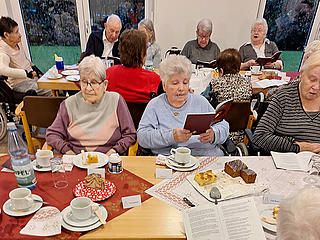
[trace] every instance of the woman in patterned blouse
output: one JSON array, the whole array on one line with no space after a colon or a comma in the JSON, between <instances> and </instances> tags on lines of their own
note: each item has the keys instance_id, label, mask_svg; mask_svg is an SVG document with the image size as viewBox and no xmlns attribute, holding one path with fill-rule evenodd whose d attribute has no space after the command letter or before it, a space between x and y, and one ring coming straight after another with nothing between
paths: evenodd
<instances>
[{"instance_id":1,"label":"woman in patterned blouse","mask_svg":"<svg viewBox=\"0 0 320 240\"><path fill-rule=\"evenodd\" d=\"M209 95L210 91L213 91L216 98L216 104L217 104L229 99L233 99L235 103L236 102L249 102L252 94L252 87L248 79L245 78L239 74L241 63L241 57L237 49L230 48L225 50L218 55L216 64L219 72L219 77L212 80L206 89L201 95L205 96L210 101L210 97ZM234 132L230 132L230 137L234 142L236 144L243 141L244 131L236 131Z\"/></svg>"}]
</instances>

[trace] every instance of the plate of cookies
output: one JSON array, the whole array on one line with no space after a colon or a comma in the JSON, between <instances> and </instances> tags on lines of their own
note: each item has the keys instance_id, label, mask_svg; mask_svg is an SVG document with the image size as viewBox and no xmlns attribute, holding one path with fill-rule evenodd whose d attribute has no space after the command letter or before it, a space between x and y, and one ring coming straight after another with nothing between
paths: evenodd
<instances>
[{"instance_id":1,"label":"plate of cookies","mask_svg":"<svg viewBox=\"0 0 320 240\"><path fill-rule=\"evenodd\" d=\"M247 167L245 163L240 160L232 160L234 161L227 162L224 169L210 169L206 171L187 176L187 179L196 190L206 198L210 201L215 201L210 196L210 192L213 187L217 187L221 193L221 197L220 201L248 195L258 193L264 191L267 187L264 183L259 181L255 172Z\"/></svg>"},{"instance_id":2,"label":"plate of cookies","mask_svg":"<svg viewBox=\"0 0 320 240\"><path fill-rule=\"evenodd\" d=\"M277 222L276 220L278 216L279 210L280 209L279 205L269 204L264 204L259 207L259 212L261 217L261 221L262 225L264 228L273 232L276 232L277 228Z\"/></svg>"},{"instance_id":3,"label":"plate of cookies","mask_svg":"<svg viewBox=\"0 0 320 240\"><path fill-rule=\"evenodd\" d=\"M87 197L89 198L93 201L101 201L112 196L116 191L116 187L114 183L110 181L103 178L98 174L93 173L85 177L85 179L79 183L74 187L73 192L76 197Z\"/></svg>"},{"instance_id":4,"label":"plate of cookies","mask_svg":"<svg viewBox=\"0 0 320 240\"><path fill-rule=\"evenodd\" d=\"M76 166L80 168L86 169L91 168L98 168L103 166L107 164L109 159L107 155L103 153L97 152L84 152L75 156L78 156L73 159L73 164Z\"/></svg>"}]
</instances>

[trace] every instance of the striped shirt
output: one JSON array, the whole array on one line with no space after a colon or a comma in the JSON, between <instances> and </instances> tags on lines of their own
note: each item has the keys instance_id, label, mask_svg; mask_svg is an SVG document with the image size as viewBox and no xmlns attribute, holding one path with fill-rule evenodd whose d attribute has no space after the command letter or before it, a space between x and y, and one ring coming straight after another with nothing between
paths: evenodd
<instances>
[{"instance_id":1,"label":"striped shirt","mask_svg":"<svg viewBox=\"0 0 320 240\"><path fill-rule=\"evenodd\" d=\"M266 151L293 152L299 152L300 150L299 146L294 142L315 142L320 143L320 112L305 112L300 98L299 87L300 82L296 82L285 87L276 94L272 99L266 111L262 117L253 135L253 143L259 147Z\"/></svg>"}]
</instances>

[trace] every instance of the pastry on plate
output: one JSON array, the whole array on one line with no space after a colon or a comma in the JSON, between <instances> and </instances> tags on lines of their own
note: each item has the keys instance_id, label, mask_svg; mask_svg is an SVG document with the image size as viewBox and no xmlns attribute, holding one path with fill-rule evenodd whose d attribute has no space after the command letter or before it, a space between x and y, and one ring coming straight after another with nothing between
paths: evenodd
<instances>
[{"instance_id":1,"label":"pastry on plate","mask_svg":"<svg viewBox=\"0 0 320 240\"><path fill-rule=\"evenodd\" d=\"M217 176L211 172L213 171L211 170L207 170L209 171L197 173L194 178L195 181L201 186L207 185L213 183L217 181Z\"/></svg>"},{"instance_id":2,"label":"pastry on plate","mask_svg":"<svg viewBox=\"0 0 320 240\"><path fill-rule=\"evenodd\" d=\"M253 170L246 168L247 169L242 169L240 172L241 177L247 184L252 183L254 183L257 175Z\"/></svg>"},{"instance_id":3,"label":"pastry on plate","mask_svg":"<svg viewBox=\"0 0 320 240\"><path fill-rule=\"evenodd\" d=\"M96 189L100 190L104 189L105 183L105 179L103 178L98 174L93 173L85 177L84 184L87 187Z\"/></svg>"},{"instance_id":4,"label":"pastry on plate","mask_svg":"<svg viewBox=\"0 0 320 240\"><path fill-rule=\"evenodd\" d=\"M87 163L90 164L94 163L98 163L98 156L94 154L90 154L90 152L87 156Z\"/></svg>"},{"instance_id":5,"label":"pastry on plate","mask_svg":"<svg viewBox=\"0 0 320 240\"><path fill-rule=\"evenodd\" d=\"M231 162L226 162L225 165L224 171L232 177L235 178L240 176L240 171L248 168L246 164L241 161L242 160L236 159L238 160L229 161Z\"/></svg>"},{"instance_id":6,"label":"pastry on plate","mask_svg":"<svg viewBox=\"0 0 320 240\"><path fill-rule=\"evenodd\" d=\"M276 219L277 219L280 207L281 206L275 206L273 209L273 218Z\"/></svg>"}]
</instances>

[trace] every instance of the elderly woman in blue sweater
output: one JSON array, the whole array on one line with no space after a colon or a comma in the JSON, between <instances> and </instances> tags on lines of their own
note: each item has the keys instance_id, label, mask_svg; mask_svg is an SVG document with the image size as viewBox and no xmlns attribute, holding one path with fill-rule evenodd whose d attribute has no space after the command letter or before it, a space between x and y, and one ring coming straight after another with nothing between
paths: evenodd
<instances>
[{"instance_id":1,"label":"elderly woman in blue sweater","mask_svg":"<svg viewBox=\"0 0 320 240\"><path fill-rule=\"evenodd\" d=\"M223 143L229 135L229 124L224 120L211 126L206 132L199 135L194 135L188 130L183 128L186 117L188 113L203 113L214 112L215 110L203 96L190 94L189 91L189 83L191 75L191 62L185 56L177 55L171 55L160 64L160 75L165 93L153 99L149 102L141 119L137 134L139 143L142 147L151 149L154 154L159 154L170 155L170 149L183 146L191 149L192 156L219 156L224 154L217 145Z\"/></svg>"}]
</instances>

